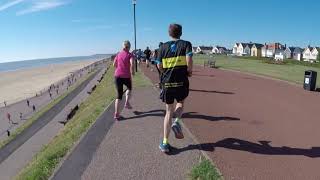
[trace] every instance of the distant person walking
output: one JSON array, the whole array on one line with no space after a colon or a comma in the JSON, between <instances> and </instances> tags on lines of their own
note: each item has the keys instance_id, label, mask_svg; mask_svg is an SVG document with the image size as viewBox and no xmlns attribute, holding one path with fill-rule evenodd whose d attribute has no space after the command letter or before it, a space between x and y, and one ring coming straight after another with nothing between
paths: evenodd
<instances>
[{"instance_id":1,"label":"distant person walking","mask_svg":"<svg viewBox=\"0 0 320 180\"><path fill-rule=\"evenodd\" d=\"M152 53L150 49L149 48L148 46L145 51L144 52L144 53L146 57L146 61L147 69L149 66L149 64L151 60L150 58Z\"/></svg>"},{"instance_id":2,"label":"distant person walking","mask_svg":"<svg viewBox=\"0 0 320 180\"><path fill-rule=\"evenodd\" d=\"M7 117L8 121L10 124L14 124L11 118L11 114L9 113L7 113Z\"/></svg>"},{"instance_id":3,"label":"distant person walking","mask_svg":"<svg viewBox=\"0 0 320 180\"><path fill-rule=\"evenodd\" d=\"M113 66L115 67L115 82L117 93L117 98L115 102L115 110L114 119L119 120L121 111L119 105L120 101L122 100L123 94L123 86L125 85L127 88L126 95L125 108L129 109L133 109L129 101L131 96L132 86L132 76L134 76L134 58L132 54L130 52L131 45L129 41L124 41L123 43L123 47L122 51L118 53L114 60Z\"/></svg>"},{"instance_id":4,"label":"distant person walking","mask_svg":"<svg viewBox=\"0 0 320 180\"><path fill-rule=\"evenodd\" d=\"M32 107L33 108L33 112L37 111L36 110L36 108L34 104Z\"/></svg>"},{"instance_id":5,"label":"distant person walking","mask_svg":"<svg viewBox=\"0 0 320 180\"><path fill-rule=\"evenodd\" d=\"M52 100L52 93L50 91L49 95Z\"/></svg>"},{"instance_id":6,"label":"distant person walking","mask_svg":"<svg viewBox=\"0 0 320 180\"><path fill-rule=\"evenodd\" d=\"M162 90L160 96L162 100L166 105L166 114L164 120L164 126L163 139L159 146L161 151L167 153L171 150L168 140L170 132L170 125L177 139L183 139L184 137L180 123L183 111L185 99L188 97L189 91L189 82L188 77L192 75L192 69L193 65L192 58L192 45L189 41L180 40L182 33L182 26L178 24L171 24L169 27L169 36L173 39L165 43L160 47L157 62L159 68L162 72L161 81ZM172 124L173 113L176 118ZM174 106L175 99L177 102L176 106Z\"/></svg>"},{"instance_id":7,"label":"distant person walking","mask_svg":"<svg viewBox=\"0 0 320 180\"><path fill-rule=\"evenodd\" d=\"M23 116L23 115L20 111L20 120L22 120Z\"/></svg>"},{"instance_id":8,"label":"distant person walking","mask_svg":"<svg viewBox=\"0 0 320 180\"><path fill-rule=\"evenodd\" d=\"M27 101L27 105L29 108L30 104L30 101L28 99Z\"/></svg>"},{"instance_id":9,"label":"distant person walking","mask_svg":"<svg viewBox=\"0 0 320 180\"><path fill-rule=\"evenodd\" d=\"M4 101L4 107L8 106L7 105L6 101Z\"/></svg>"}]
</instances>

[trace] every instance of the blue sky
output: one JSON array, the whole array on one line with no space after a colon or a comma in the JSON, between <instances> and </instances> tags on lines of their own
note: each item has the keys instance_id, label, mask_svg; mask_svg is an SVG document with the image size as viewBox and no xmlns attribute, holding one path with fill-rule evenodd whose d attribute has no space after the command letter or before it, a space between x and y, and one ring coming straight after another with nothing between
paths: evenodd
<instances>
[{"instance_id":1,"label":"blue sky","mask_svg":"<svg viewBox=\"0 0 320 180\"><path fill-rule=\"evenodd\" d=\"M227 1L217 0L137 0L138 49L148 46L155 48L159 42L168 40L167 29L169 23L176 22L182 24L184 29L183 38L191 41L195 45L222 45L231 47L234 42L241 41L249 42L250 41L263 43L276 41L284 44L300 46L313 45L320 45L320 1L314 0L297 1L273 0L264 1L242 0L231 0ZM133 40L132 5L131 0L0 0L0 62L30 59L53 57L88 55L99 53L113 53L119 49L123 40Z\"/></svg>"}]
</instances>

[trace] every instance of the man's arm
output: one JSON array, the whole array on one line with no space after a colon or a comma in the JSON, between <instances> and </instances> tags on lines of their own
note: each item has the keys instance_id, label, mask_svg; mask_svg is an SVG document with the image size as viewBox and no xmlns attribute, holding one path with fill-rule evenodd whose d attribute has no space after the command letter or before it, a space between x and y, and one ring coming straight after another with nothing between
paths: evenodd
<instances>
[{"instance_id":1,"label":"man's arm","mask_svg":"<svg viewBox=\"0 0 320 180\"><path fill-rule=\"evenodd\" d=\"M188 70L188 74L191 78L192 75L193 67L193 60L192 56L188 56L187 54L186 58Z\"/></svg>"},{"instance_id":2,"label":"man's arm","mask_svg":"<svg viewBox=\"0 0 320 180\"><path fill-rule=\"evenodd\" d=\"M186 53L186 59L188 70L187 68L188 74L191 78L192 75L193 67L193 57L192 59L193 55L192 49L192 45L189 41L187 44Z\"/></svg>"},{"instance_id":3,"label":"man's arm","mask_svg":"<svg viewBox=\"0 0 320 180\"><path fill-rule=\"evenodd\" d=\"M133 77L135 75L134 64L135 62L133 57L131 57L130 60L130 70Z\"/></svg>"}]
</instances>

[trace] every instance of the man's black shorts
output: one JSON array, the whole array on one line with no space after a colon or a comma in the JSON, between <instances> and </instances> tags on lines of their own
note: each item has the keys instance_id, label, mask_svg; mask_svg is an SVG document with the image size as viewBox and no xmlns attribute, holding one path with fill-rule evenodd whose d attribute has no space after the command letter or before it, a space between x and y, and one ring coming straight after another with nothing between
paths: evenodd
<instances>
[{"instance_id":1,"label":"man's black shorts","mask_svg":"<svg viewBox=\"0 0 320 180\"><path fill-rule=\"evenodd\" d=\"M176 99L177 102L181 102L183 101L188 97L189 93L189 85L184 85L186 86L174 88L170 88L162 89L160 97L164 103L169 104L173 104Z\"/></svg>"},{"instance_id":2,"label":"man's black shorts","mask_svg":"<svg viewBox=\"0 0 320 180\"><path fill-rule=\"evenodd\" d=\"M117 91L117 99L120 99L121 101L123 94L123 85L125 85L126 86L128 90L132 90L132 83L130 78L123 78L115 77L115 83Z\"/></svg>"}]
</instances>

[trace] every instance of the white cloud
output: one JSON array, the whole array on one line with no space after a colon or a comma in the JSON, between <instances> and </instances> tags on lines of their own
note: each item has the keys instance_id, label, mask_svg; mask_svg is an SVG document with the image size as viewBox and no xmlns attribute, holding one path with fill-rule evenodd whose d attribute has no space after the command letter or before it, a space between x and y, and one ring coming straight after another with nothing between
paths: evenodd
<instances>
[{"instance_id":1,"label":"white cloud","mask_svg":"<svg viewBox=\"0 0 320 180\"><path fill-rule=\"evenodd\" d=\"M13 0L12 2L12 0L8 2L7 3L0 6L0 11L3 11L9 8L21 3L25 1L26 0Z\"/></svg>"},{"instance_id":2,"label":"white cloud","mask_svg":"<svg viewBox=\"0 0 320 180\"><path fill-rule=\"evenodd\" d=\"M68 3L67 1L63 0L33 0L31 6L29 8L22 10L18 12L17 11L17 15L23 15L35 12L48 10L56 8L64 5Z\"/></svg>"}]
</instances>

